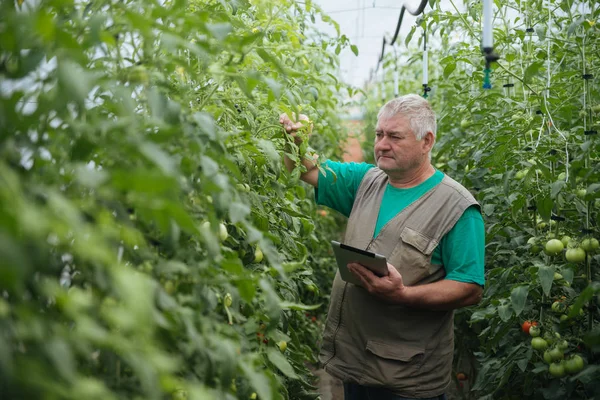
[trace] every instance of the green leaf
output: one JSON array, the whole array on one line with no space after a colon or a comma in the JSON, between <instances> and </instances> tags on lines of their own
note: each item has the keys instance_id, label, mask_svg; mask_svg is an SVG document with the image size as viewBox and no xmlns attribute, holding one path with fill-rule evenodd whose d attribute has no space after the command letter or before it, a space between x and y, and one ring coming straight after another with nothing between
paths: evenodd
<instances>
[{"instance_id":1,"label":"green leaf","mask_svg":"<svg viewBox=\"0 0 600 400\"><path fill-rule=\"evenodd\" d=\"M266 400L272 400L272 394L269 382L267 378L263 373L255 371L252 365L244 361L240 361L239 365L245 375L248 379L251 385L257 393L260 398Z\"/></svg>"},{"instance_id":2,"label":"green leaf","mask_svg":"<svg viewBox=\"0 0 600 400\"><path fill-rule=\"evenodd\" d=\"M511 318L512 314L512 308L511 310L510 304L504 304L498 307L498 314L503 322L507 322Z\"/></svg>"},{"instance_id":3,"label":"green leaf","mask_svg":"<svg viewBox=\"0 0 600 400\"><path fill-rule=\"evenodd\" d=\"M354 56L358 56L359 55L359 51L356 45L351 45L350 48L351 46L351 51L356 55Z\"/></svg>"},{"instance_id":4,"label":"green leaf","mask_svg":"<svg viewBox=\"0 0 600 400\"><path fill-rule=\"evenodd\" d=\"M524 73L524 83L529 84L527 83L531 83L533 77L538 73L539 69L543 66L543 62L535 62L533 63L527 67Z\"/></svg>"},{"instance_id":5,"label":"green leaf","mask_svg":"<svg viewBox=\"0 0 600 400\"><path fill-rule=\"evenodd\" d=\"M231 24L227 22L222 23L211 23L205 25L207 29L218 41L223 41L232 30Z\"/></svg>"},{"instance_id":6,"label":"green leaf","mask_svg":"<svg viewBox=\"0 0 600 400\"><path fill-rule=\"evenodd\" d=\"M551 187L551 198L556 198L560 191L566 186L566 182L561 180L554 182Z\"/></svg>"},{"instance_id":7,"label":"green leaf","mask_svg":"<svg viewBox=\"0 0 600 400\"><path fill-rule=\"evenodd\" d=\"M212 140L216 139L216 130L215 123L213 118L210 114L203 112L197 112L193 114L193 119L196 123L202 132L203 132Z\"/></svg>"},{"instance_id":8,"label":"green leaf","mask_svg":"<svg viewBox=\"0 0 600 400\"><path fill-rule=\"evenodd\" d=\"M267 353L268 358L270 362L274 364L281 372L289 378L294 379L298 379L298 377L294 370L292 366L285 357L280 351L273 348L270 348Z\"/></svg>"},{"instance_id":9,"label":"green leaf","mask_svg":"<svg viewBox=\"0 0 600 400\"><path fill-rule=\"evenodd\" d=\"M444 78L448 78L456 68L456 64L455 62L451 62L445 66L443 73Z\"/></svg>"},{"instance_id":10,"label":"green leaf","mask_svg":"<svg viewBox=\"0 0 600 400\"><path fill-rule=\"evenodd\" d=\"M319 308L322 304L311 305L307 305L285 301L279 304L279 305L281 309L302 310L315 310Z\"/></svg>"},{"instance_id":11,"label":"green leaf","mask_svg":"<svg viewBox=\"0 0 600 400\"><path fill-rule=\"evenodd\" d=\"M416 31L416 25L412 27L405 40L405 46L409 47L408 46L413 36Z\"/></svg>"},{"instance_id":12,"label":"green leaf","mask_svg":"<svg viewBox=\"0 0 600 400\"><path fill-rule=\"evenodd\" d=\"M548 197L543 197L539 199L536 203L538 211L539 212L542 219L546 220L546 221L550 219L553 205L553 201Z\"/></svg>"},{"instance_id":13,"label":"green leaf","mask_svg":"<svg viewBox=\"0 0 600 400\"><path fill-rule=\"evenodd\" d=\"M486 216L490 216L494 214L495 210L495 205L493 204L487 204L483 206L483 211Z\"/></svg>"},{"instance_id":14,"label":"green leaf","mask_svg":"<svg viewBox=\"0 0 600 400\"><path fill-rule=\"evenodd\" d=\"M160 168L165 175L173 175L175 172L175 163L171 156L165 152L157 145L151 142L143 142L139 147L141 153L147 158Z\"/></svg>"},{"instance_id":15,"label":"green leaf","mask_svg":"<svg viewBox=\"0 0 600 400\"><path fill-rule=\"evenodd\" d=\"M249 303L253 300L256 293L256 282L251 279L239 279L234 281L236 286L242 299Z\"/></svg>"},{"instance_id":16,"label":"green leaf","mask_svg":"<svg viewBox=\"0 0 600 400\"><path fill-rule=\"evenodd\" d=\"M555 267L553 266L540 266L538 272L538 276L540 280L541 285L545 295L549 296L554 279Z\"/></svg>"},{"instance_id":17,"label":"green leaf","mask_svg":"<svg viewBox=\"0 0 600 400\"><path fill-rule=\"evenodd\" d=\"M524 310L529 290L528 284L523 286L519 286L513 289L511 293L511 303L516 315L519 316L523 310Z\"/></svg>"},{"instance_id":18,"label":"green leaf","mask_svg":"<svg viewBox=\"0 0 600 400\"><path fill-rule=\"evenodd\" d=\"M232 202L229 207L229 215L231 222L235 224L243 221L249 215L251 210L246 204L238 202Z\"/></svg>"},{"instance_id":19,"label":"green leaf","mask_svg":"<svg viewBox=\"0 0 600 400\"><path fill-rule=\"evenodd\" d=\"M78 103L83 104L93 83L92 77L86 71L73 61L67 59L59 62L57 72L59 85L64 89L66 98L76 101Z\"/></svg>"}]
</instances>

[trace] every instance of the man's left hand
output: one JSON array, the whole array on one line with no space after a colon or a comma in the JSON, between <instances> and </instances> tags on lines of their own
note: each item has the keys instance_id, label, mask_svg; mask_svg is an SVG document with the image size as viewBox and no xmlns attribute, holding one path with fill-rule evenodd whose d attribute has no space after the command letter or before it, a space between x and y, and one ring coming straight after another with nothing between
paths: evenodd
<instances>
[{"instance_id":1,"label":"man's left hand","mask_svg":"<svg viewBox=\"0 0 600 400\"><path fill-rule=\"evenodd\" d=\"M388 276L379 277L367 268L357 263L351 263L346 266L362 283L364 288L371 294L391 303L398 303L402 295L402 291L405 290L402 276L393 265L387 263L388 271Z\"/></svg>"}]
</instances>

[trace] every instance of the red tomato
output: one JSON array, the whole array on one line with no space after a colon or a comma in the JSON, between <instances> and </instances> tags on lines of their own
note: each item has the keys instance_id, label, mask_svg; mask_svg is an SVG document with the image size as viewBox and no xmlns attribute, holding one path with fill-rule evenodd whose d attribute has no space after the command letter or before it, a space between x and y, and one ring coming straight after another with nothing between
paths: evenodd
<instances>
[{"instance_id":1,"label":"red tomato","mask_svg":"<svg viewBox=\"0 0 600 400\"><path fill-rule=\"evenodd\" d=\"M537 321L533 321L527 320L522 325L522 331L525 333L529 334L529 333L531 326L538 326L538 322Z\"/></svg>"}]
</instances>

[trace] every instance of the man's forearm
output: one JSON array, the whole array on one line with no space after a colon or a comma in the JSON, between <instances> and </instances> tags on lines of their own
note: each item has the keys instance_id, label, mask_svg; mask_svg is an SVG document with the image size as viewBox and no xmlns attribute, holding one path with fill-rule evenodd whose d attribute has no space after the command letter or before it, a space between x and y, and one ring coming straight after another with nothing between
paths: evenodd
<instances>
[{"instance_id":1,"label":"man's forearm","mask_svg":"<svg viewBox=\"0 0 600 400\"><path fill-rule=\"evenodd\" d=\"M300 179L314 186L316 186L318 179L318 172L317 165L316 161L307 159L301 156L301 163L306 169L306 171L301 173ZM288 156L288 153L292 151L291 146L287 145L284 154L284 163L288 172L292 172L297 166L297 163ZM314 182L316 177L317 182Z\"/></svg>"},{"instance_id":2,"label":"man's forearm","mask_svg":"<svg viewBox=\"0 0 600 400\"><path fill-rule=\"evenodd\" d=\"M405 286L401 291L400 289L395 297L395 302L411 307L435 310L450 310L477 304L481 299L482 293L482 289L479 285L448 280L444 280L433 283L415 286Z\"/></svg>"}]
</instances>

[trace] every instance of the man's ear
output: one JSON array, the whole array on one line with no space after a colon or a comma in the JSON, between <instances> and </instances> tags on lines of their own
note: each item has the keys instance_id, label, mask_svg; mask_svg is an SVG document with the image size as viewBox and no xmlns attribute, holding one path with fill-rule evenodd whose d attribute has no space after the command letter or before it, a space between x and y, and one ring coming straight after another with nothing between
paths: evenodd
<instances>
[{"instance_id":1,"label":"man's ear","mask_svg":"<svg viewBox=\"0 0 600 400\"><path fill-rule=\"evenodd\" d=\"M425 152L427 153L432 149L435 142L435 137L432 132L428 131L424 136L422 140L423 141L425 146L424 151Z\"/></svg>"}]
</instances>

